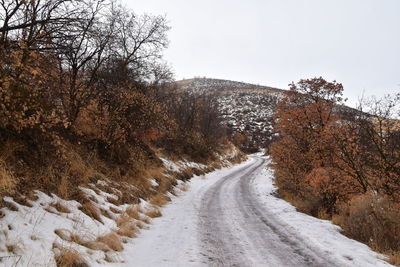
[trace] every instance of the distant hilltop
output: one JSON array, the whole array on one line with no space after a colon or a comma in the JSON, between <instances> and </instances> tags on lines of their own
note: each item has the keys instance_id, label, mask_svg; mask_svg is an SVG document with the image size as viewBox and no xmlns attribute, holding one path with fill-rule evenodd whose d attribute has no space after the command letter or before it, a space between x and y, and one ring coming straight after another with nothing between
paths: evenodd
<instances>
[{"instance_id":1,"label":"distant hilltop","mask_svg":"<svg viewBox=\"0 0 400 267\"><path fill-rule=\"evenodd\" d=\"M277 88L227 80L206 78L195 78L175 82L181 91L189 91L200 94L205 93L214 94L218 102L222 122L226 125L230 132L233 140L243 151L250 152L255 152L261 147L267 147L271 140L273 132L273 115L275 111L275 106L284 95L286 91Z\"/></svg>"},{"instance_id":2,"label":"distant hilltop","mask_svg":"<svg viewBox=\"0 0 400 267\"><path fill-rule=\"evenodd\" d=\"M182 89L188 89L199 92L211 90L216 90L220 91L227 90L250 90L248 89L267 90L271 92L282 93L286 90L284 90L272 87L253 84L235 81L219 79L207 78L191 78L193 79L188 79L177 81L176 80L176 84Z\"/></svg>"}]
</instances>

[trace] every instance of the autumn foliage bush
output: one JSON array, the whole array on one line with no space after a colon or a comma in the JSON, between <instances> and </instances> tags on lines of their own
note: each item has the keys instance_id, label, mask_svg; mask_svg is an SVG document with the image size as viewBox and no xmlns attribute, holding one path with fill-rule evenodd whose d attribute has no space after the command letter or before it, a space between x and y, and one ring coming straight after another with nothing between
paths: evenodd
<instances>
[{"instance_id":1,"label":"autumn foliage bush","mask_svg":"<svg viewBox=\"0 0 400 267\"><path fill-rule=\"evenodd\" d=\"M374 99L362 103L358 110L343 109L342 85L336 82L328 82L321 78L313 78L292 84L287 96L278 104L275 116L275 127L277 134L270 150L276 175L276 181L281 195L299 207L303 211L319 217L328 218L334 216L336 222L340 224L347 234L382 251L399 251L399 232L400 219L399 214L400 194L400 149L399 96L386 97L380 100Z\"/></svg>"},{"instance_id":2,"label":"autumn foliage bush","mask_svg":"<svg viewBox=\"0 0 400 267\"><path fill-rule=\"evenodd\" d=\"M80 199L78 187L107 177L116 180L139 184L145 169L150 166L156 169L161 165L152 148L156 147L164 149L167 154L177 154L201 161L206 161L214 157L214 149L226 141L224 131L221 125L215 99L207 95L188 94L177 90L172 84L172 72L162 59L162 53L168 44L167 33L169 27L164 16L139 15L112 1L95 0L81 1L76 0L18 1L11 0L0 6L2 21L0 31L0 196L37 189L50 193L56 193L65 198Z\"/></svg>"}]
</instances>

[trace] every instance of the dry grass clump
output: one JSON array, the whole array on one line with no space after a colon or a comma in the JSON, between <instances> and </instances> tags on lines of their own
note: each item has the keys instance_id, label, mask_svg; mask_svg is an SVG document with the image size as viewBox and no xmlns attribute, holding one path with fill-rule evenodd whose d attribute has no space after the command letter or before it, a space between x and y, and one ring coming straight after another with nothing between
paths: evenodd
<instances>
[{"instance_id":1,"label":"dry grass clump","mask_svg":"<svg viewBox=\"0 0 400 267\"><path fill-rule=\"evenodd\" d=\"M140 221L137 221L134 223L135 225L138 229L146 229L147 227L144 222Z\"/></svg>"},{"instance_id":2,"label":"dry grass clump","mask_svg":"<svg viewBox=\"0 0 400 267\"><path fill-rule=\"evenodd\" d=\"M17 178L13 176L13 172L9 169L4 161L0 158L0 200L3 196L13 194L15 191L16 186L18 182Z\"/></svg>"},{"instance_id":3,"label":"dry grass clump","mask_svg":"<svg viewBox=\"0 0 400 267\"><path fill-rule=\"evenodd\" d=\"M96 185L97 189L109 194L113 194L115 193L113 189L108 183L103 180L102 181L103 183L97 183ZM103 184L104 183L108 184L107 185Z\"/></svg>"},{"instance_id":4,"label":"dry grass clump","mask_svg":"<svg viewBox=\"0 0 400 267\"><path fill-rule=\"evenodd\" d=\"M163 206L170 201L172 200L164 194L162 193L158 193L150 198L149 203L153 205L155 205L161 207Z\"/></svg>"},{"instance_id":5,"label":"dry grass clump","mask_svg":"<svg viewBox=\"0 0 400 267\"><path fill-rule=\"evenodd\" d=\"M134 179L130 180L129 183L136 188L135 194L138 198L147 199L154 193L154 187L151 182L151 179L155 179L159 185L157 187L157 191L166 191L163 180L167 180L164 174L165 169L156 163L154 162L146 162L148 163L143 163L137 166L133 175ZM123 195L129 195L125 191ZM129 192L132 190L128 188Z\"/></svg>"},{"instance_id":6,"label":"dry grass clump","mask_svg":"<svg viewBox=\"0 0 400 267\"><path fill-rule=\"evenodd\" d=\"M59 202L54 202L49 205L53 207L59 212L64 213L69 213L71 212L68 207L67 207L63 204Z\"/></svg>"},{"instance_id":7,"label":"dry grass clump","mask_svg":"<svg viewBox=\"0 0 400 267\"><path fill-rule=\"evenodd\" d=\"M69 199L71 195L72 194L70 188L71 190L72 185L69 180L67 176L64 173L63 176L61 178L57 187L57 195L64 199ZM46 176L50 177L55 175L53 173L52 175L52 170L49 170L50 173Z\"/></svg>"},{"instance_id":8,"label":"dry grass clump","mask_svg":"<svg viewBox=\"0 0 400 267\"><path fill-rule=\"evenodd\" d=\"M14 201L19 204L27 207L33 207L33 205L27 200L30 200L26 197L20 194L16 194L18 195L14 195L13 198Z\"/></svg>"},{"instance_id":9,"label":"dry grass clump","mask_svg":"<svg viewBox=\"0 0 400 267\"><path fill-rule=\"evenodd\" d=\"M101 195L101 190L100 190L93 184L89 184L88 187L94 191L97 195Z\"/></svg>"},{"instance_id":10,"label":"dry grass clump","mask_svg":"<svg viewBox=\"0 0 400 267\"><path fill-rule=\"evenodd\" d=\"M103 208L101 208L100 211L103 216L109 218L109 219L113 219L113 216L110 211Z\"/></svg>"},{"instance_id":11,"label":"dry grass clump","mask_svg":"<svg viewBox=\"0 0 400 267\"><path fill-rule=\"evenodd\" d=\"M77 251L73 249L69 248L59 248L60 252L55 256L55 260L57 265L57 267L89 267L89 266L86 262L81 254Z\"/></svg>"},{"instance_id":12,"label":"dry grass clump","mask_svg":"<svg viewBox=\"0 0 400 267\"><path fill-rule=\"evenodd\" d=\"M389 258L388 262L393 265L398 266L400 266L400 252L394 252L389 254Z\"/></svg>"},{"instance_id":13,"label":"dry grass clump","mask_svg":"<svg viewBox=\"0 0 400 267\"><path fill-rule=\"evenodd\" d=\"M145 215L146 215L151 218L154 218L162 216L162 212L161 214L160 210L156 209L153 210L147 211L146 210Z\"/></svg>"},{"instance_id":14,"label":"dry grass clump","mask_svg":"<svg viewBox=\"0 0 400 267\"><path fill-rule=\"evenodd\" d=\"M122 215L118 217L116 222L118 227L117 233L122 236L130 237L131 238L136 237L139 230L137 225L133 221L131 217L125 214Z\"/></svg>"},{"instance_id":15,"label":"dry grass clump","mask_svg":"<svg viewBox=\"0 0 400 267\"><path fill-rule=\"evenodd\" d=\"M178 189L184 192L188 191L189 190L189 186L188 183L182 183L176 187L178 188Z\"/></svg>"},{"instance_id":16,"label":"dry grass clump","mask_svg":"<svg viewBox=\"0 0 400 267\"><path fill-rule=\"evenodd\" d=\"M193 168L188 167L181 170L180 169L179 173L176 173L177 179L184 181L186 181L190 179L197 171L198 175L201 175L202 173L201 171Z\"/></svg>"},{"instance_id":17,"label":"dry grass clump","mask_svg":"<svg viewBox=\"0 0 400 267\"><path fill-rule=\"evenodd\" d=\"M147 217L143 217L142 219L141 217L141 221L146 224L150 224L151 222Z\"/></svg>"},{"instance_id":18,"label":"dry grass clump","mask_svg":"<svg viewBox=\"0 0 400 267\"><path fill-rule=\"evenodd\" d=\"M75 243L80 245L85 246L87 242L83 240L81 236L79 234L73 233L69 230L65 229L57 229L53 232L62 239L66 241Z\"/></svg>"},{"instance_id":19,"label":"dry grass clump","mask_svg":"<svg viewBox=\"0 0 400 267\"><path fill-rule=\"evenodd\" d=\"M160 178L162 178L164 175L164 171L165 171L163 167L157 166L151 165L153 166L145 166L142 168L141 169L141 175L148 181L149 179L154 178L157 180Z\"/></svg>"},{"instance_id":20,"label":"dry grass clump","mask_svg":"<svg viewBox=\"0 0 400 267\"><path fill-rule=\"evenodd\" d=\"M18 207L14 203L7 201L1 201L1 200L0 198L0 203L2 203L2 206L7 207L9 210L14 211L19 211Z\"/></svg>"},{"instance_id":21,"label":"dry grass clump","mask_svg":"<svg viewBox=\"0 0 400 267\"><path fill-rule=\"evenodd\" d=\"M137 220L141 220L141 217L139 213L140 213L140 207L136 205L134 206L130 206L125 210L126 214L132 218L136 219Z\"/></svg>"},{"instance_id":22,"label":"dry grass clump","mask_svg":"<svg viewBox=\"0 0 400 267\"><path fill-rule=\"evenodd\" d=\"M122 213L122 210L112 207L109 207L109 210L114 213L118 214Z\"/></svg>"},{"instance_id":23,"label":"dry grass clump","mask_svg":"<svg viewBox=\"0 0 400 267\"><path fill-rule=\"evenodd\" d=\"M90 241L85 243L82 245L92 250L97 250L105 252L110 251L110 248L105 244L100 242L94 241Z\"/></svg>"},{"instance_id":24,"label":"dry grass clump","mask_svg":"<svg viewBox=\"0 0 400 267\"><path fill-rule=\"evenodd\" d=\"M96 180L104 178L104 175L97 170L104 168L102 166L97 166L100 164L102 165L100 161L95 159L94 155L88 155L85 161L77 150L72 148L67 154L69 161L69 167L67 171L70 177L78 178L81 183L85 184L96 181Z\"/></svg>"},{"instance_id":25,"label":"dry grass clump","mask_svg":"<svg viewBox=\"0 0 400 267\"><path fill-rule=\"evenodd\" d=\"M353 198L348 204L341 207L339 218L335 218L335 221L341 225L347 235L351 237L367 244L381 252L390 251L396 252L394 258L395 259L399 257L398 253L400 250L400 204L393 202L386 198L375 195L371 193L367 193Z\"/></svg>"},{"instance_id":26,"label":"dry grass clump","mask_svg":"<svg viewBox=\"0 0 400 267\"><path fill-rule=\"evenodd\" d=\"M115 205L116 206L122 205L123 204L119 198L116 198L108 196L107 199L108 202Z\"/></svg>"},{"instance_id":27,"label":"dry grass clump","mask_svg":"<svg viewBox=\"0 0 400 267\"><path fill-rule=\"evenodd\" d=\"M80 210L90 217L102 223L100 209L97 207L91 202L84 202L81 207L79 207Z\"/></svg>"},{"instance_id":28,"label":"dry grass clump","mask_svg":"<svg viewBox=\"0 0 400 267\"><path fill-rule=\"evenodd\" d=\"M109 248L115 251L122 251L123 249L123 244L121 238L115 233L111 232L111 233L101 236L96 239L97 242L100 242L107 245Z\"/></svg>"}]
</instances>

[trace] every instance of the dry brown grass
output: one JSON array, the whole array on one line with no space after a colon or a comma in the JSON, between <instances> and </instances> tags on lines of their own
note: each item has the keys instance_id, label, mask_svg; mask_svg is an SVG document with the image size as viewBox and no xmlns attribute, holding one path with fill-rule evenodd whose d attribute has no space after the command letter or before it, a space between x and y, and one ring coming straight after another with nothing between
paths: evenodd
<instances>
[{"instance_id":1,"label":"dry brown grass","mask_svg":"<svg viewBox=\"0 0 400 267\"><path fill-rule=\"evenodd\" d=\"M109 248L115 251L122 251L123 249L123 244L120 237L116 234L116 233L112 232L105 235L101 236L96 239L97 242L100 242L107 245Z\"/></svg>"},{"instance_id":2,"label":"dry brown grass","mask_svg":"<svg viewBox=\"0 0 400 267\"><path fill-rule=\"evenodd\" d=\"M178 173L176 174L176 178L180 180L185 181L189 180L195 173L196 172L200 175L203 173L199 170L194 169L189 167L182 170Z\"/></svg>"},{"instance_id":3,"label":"dry brown grass","mask_svg":"<svg viewBox=\"0 0 400 267\"><path fill-rule=\"evenodd\" d=\"M141 220L141 217L139 213L140 213L140 209L138 205L137 207L136 205L134 206L130 206L126 209L125 213L132 218L133 218L137 220Z\"/></svg>"},{"instance_id":4,"label":"dry brown grass","mask_svg":"<svg viewBox=\"0 0 400 267\"><path fill-rule=\"evenodd\" d=\"M140 229L144 229L148 227L144 224L145 223L141 221L137 221L134 223L137 228Z\"/></svg>"},{"instance_id":5,"label":"dry brown grass","mask_svg":"<svg viewBox=\"0 0 400 267\"><path fill-rule=\"evenodd\" d=\"M98 184L100 183L96 184L97 189L109 194L114 194L114 190L112 189L111 184L110 186L107 182L107 186L103 184ZM106 183L103 179L102 181L105 183Z\"/></svg>"},{"instance_id":6,"label":"dry brown grass","mask_svg":"<svg viewBox=\"0 0 400 267\"><path fill-rule=\"evenodd\" d=\"M112 207L109 208L111 212L118 214L122 213L122 210Z\"/></svg>"},{"instance_id":7,"label":"dry brown grass","mask_svg":"<svg viewBox=\"0 0 400 267\"><path fill-rule=\"evenodd\" d=\"M91 189L98 195L102 194L101 193L101 189L100 191L95 185L91 184L88 185L90 189Z\"/></svg>"},{"instance_id":8,"label":"dry brown grass","mask_svg":"<svg viewBox=\"0 0 400 267\"><path fill-rule=\"evenodd\" d=\"M33 207L33 205L29 202L28 198L20 194L17 194L13 196L13 200L17 203L24 206L29 207Z\"/></svg>"},{"instance_id":9,"label":"dry brown grass","mask_svg":"<svg viewBox=\"0 0 400 267\"><path fill-rule=\"evenodd\" d=\"M3 160L3 159L0 158L0 199L4 196L13 194L15 191L16 186L18 182L17 178L15 177L13 173Z\"/></svg>"},{"instance_id":10,"label":"dry brown grass","mask_svg":"<svg viewBox=\"0 0 400 267\"><path fill-rule=\"evenodd\" d=\"M188 183L181 183L177 188L182 191L185 192L189 190L189 188L190 188Z\"/></svg>"},{"instance_id":11,"label":"dry brown grass","mask_svg":"<svg viewBox=\"0 0 400 267\"><path fill-rule=\"evenodd\" d=\"M85 152L77 146L66 143L65 144L64 158L66 159L67 166L61 170L57 166L49 165L43 170L43 174L40 176L47 177L42 179L39 186L46 190L52 191L62 198L65 199L74 199L81 202L79 198L78 186L86 186L90 183L106 177L100 172L105 168L103 163L92 153ZM54 192L53 185L56 181L56 192Z\"/></svg>"},{"instance_id":12,"label":"dry brown grass","mask_svg":"<svg viewBox=\"0 0 400 267\"><path fill-rule=\"evenodd\" d=\"M394 253L389 253L389 258L388 262L393 265L398 266L400 266L400 252L392 252Z\"/></svg>"},{"instance_id":13,"label":"dry brown grass","mask_svg":"<svg viewBox=\"0 0 400 267\"><path fill-rule=\"evenodd\" d=\"M97 170L102 169L98 165L102 163L93 156L89 155L85 161L82 157L75 149L71 149L68 154L69 164L69 169L67 170L68 174L72 177L77 177L82 184L86 184L93 181L104 178L104 175ZM95 167L91 165L96 165Z\"/></svg>"},{"instance_id":14,"label":"dry brown grass","mask_svg":"<svg viewBox=\"0 0 400 267\"><path fill-rule=\"evenodd\" d=\"M65 205L60 202L54 202L49 205L53 207L59 212L64 213L69 213L71 212L68 207L65 206Z\"/></svg>"},{"instance_id":15,"label":"dry brown grass","mask_svg":"<svg viewBox=\"0 0 400 267\"><path fill-rule=\"evenodd\" d=\"M117 217L119 218L116 219L116 223L118 227L119 227L128 223L132 222L132 218L126 214L123 214Z\"/></svg>"},{"instance_id":16,"label":"dry brown grass","mask_svg":"<svg viewBox=\"0 0 400 267\"><path fill-rule=\"evenodd\" d=\"M2 206L7 207L9 210L14 211L19 211L18 206L13 203L8 201L4 201L3 199L2 204Z\"/></svg>"},{"instance_id":17,"label":"dry brown grass","mask_svg":"<svg viewBox=\"0 0 400 267\"><path fill-rule=\"evenodd\" d=\"M72 186L67 176L63 175L60 180L60 182L57 188L57 195L64 199L69 199L71 194L71 190L70 189ZM52 169L49 169L48 171L48 175L49 177L53 175L54 176Z\"/></svg>"},{"instance_id":18,"label":"dry brown grass","mask_svg":"<svg viewBox=\"0 0 400 267\"><path fill-rule=\"evenodd\" d=\"M161 207L168 203L171 199L164 194L162 193L158 193L150 198L149 201L150 204L155 205Z\"/></svg>"},{"instance_id":19,"label":"dry brown grass","mask_svg":"<svg viewBox=\"0 0 400 267\"><path fill-rule=\"evenodd\" d=\"M384 197L371 194L365 194L353 198L347 205L343 205L340 210L339 218L335 218L336 222L344 229L346 235L358 240L369 245L376 250L384 252L387 251L392 251L398 253L400 249L400 204L392 202Z\"/></svg>"},{"instance_id":20,"label":"dry brown grass","mask_svg":"<svg viewBox=\"0 0 400 267\"><path fill-rule=\"evenodd\" d=\"M119 198L109 197L111 196L107 197L107 201L110 203L115 205L116 206L122 205L123 204Z\"/></svg>"},{"instance_id":21,"label":"dry brown grass","mask_svg":"<svg viewBox=\"0 0 400 267\"><path fill-rule=\"evenodd\" d=\"M131 217L125 214L122 215L118 217L116 222L118 227L117 233L122 236L130 237L131 238L136 237L139 230L137 225L133 221Z\"/></svg>"},{"instance_id":22,"label":"dry brown grass","mask_svg":"<svg viewBox=\"0 0 400 267\"><path fill-rule=\"evenodd\" d=\"M86 202L80 207L79 208L80 210L90 217L102 223L103 223L101 219L101 214L99 208L94 204L91 202Z\"/></svg>"},{"instance_id":23,"label":"dry brown grass","mask_svg":"<svg viewBox=\"0 0 400 267\"><path fill-rule=\"evenodd\" d=\"M325 213L320 211L321 210L321 206L319 200L311 194L307 194L307 198L301 198L293 192L296 192L289 187L289 191L287 186L284 182L282 184L282 179L277 179L276 182L277 182L277 186L279 189L277 195L290 203L294 206L301 212L317 217L320 216L325 216Z\"/></svg>"},{"instance_id":24,"label":"dry brown grass","mask_svg":"<svg viewBox=\"0 0 400 267\"><path fill-rule=\"evenodd\" d=\"M110 219L114 219L114 218L110 211L103 208L101 208L100 211L103 216L108 218Z\"/></svg>"},{"instance_id":25,"label":"dry brown grass","mask_svg":"<svg viewBox=\"0 0 400 267\"><path fill-rule=\"evenodd\" d=\"M161 214L160 210L156 209L153 210L145 212L145 216L146 215L151 218L154 218L162 216L162 212Z\"/></svg>"},{"instance_id":26,"label":"dry brown grass","mask_svg":"<svg viewBox=\"0 0 400 267\"><path fill-rule=\"evenodd\" d=\"M153 187L150 181L151 179L155 179L159 185L157 187L157 191L163 192L166 190L165 186L168 181L164 174L165 170L163 167L159 166L153 162L142 163L136 166L135 172L133 175L134 179L130 180L129 183L136 188L135 195L140 198L147 199L154 193ZM124 189L122 189L124 195L129 195L131 193L131 189L128 188L128 192L124 192Z\"/></svg>"},{"instance_id":27,"label":"dry brown grass","mask_svg":"<svg viewBox=\"0 0 400 267\"><path fill-rule=\"evenodd\" d=\"M54 257L57 265L57 267L89 267L89 266L86 262L81 254L77 251L73 249L69 248L60 248L60 253Z\"/></svg>"},{"instance_id":28,"label":"dry brown grass","mask_svg":"<svg viewBox=\"0 0 400 267\"><path fill-rule=\"evenodd\" d=\"M106 244L96 241L89 241L84 244L84 246L92 250L97 250L105 252L110 251L110 249Z\"/></svg>"},{"instance_id":29,"label":"dry brown grass","mask_svg":"<svg viewBox=\"0 0 400 267\"><path fill-rule=\"evenodd\" d=\"M87 242L82 239L81 235L74 233L66 229L57 229L53 232L62 239L66 241L75 243L80 245L85 246Z\"/></svg>"}]
</instances>

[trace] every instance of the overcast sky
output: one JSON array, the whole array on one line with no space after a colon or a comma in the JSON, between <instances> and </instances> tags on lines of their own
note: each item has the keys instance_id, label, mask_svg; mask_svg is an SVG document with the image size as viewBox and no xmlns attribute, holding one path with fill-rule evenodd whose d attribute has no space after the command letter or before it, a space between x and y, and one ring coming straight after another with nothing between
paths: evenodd
<instances>
[{"instance_id":1,"label":"overcast sky","mask_svg":"<svg viewBox=\"0 0 400 267\"><path fill-rule=\"evenodd\" d=\"M176 79L190 78L196 76L203 76L255 83L286 89L291 81L318 76L343 83L346 95L350 100L351 106L362 95L381 95L388 93L400 92L400 0L211 0L122 0L137 13L165 14L172 28L169 33L170 45L165 54L165 58L173 67Z\"/></svg>"}]
</instances>

